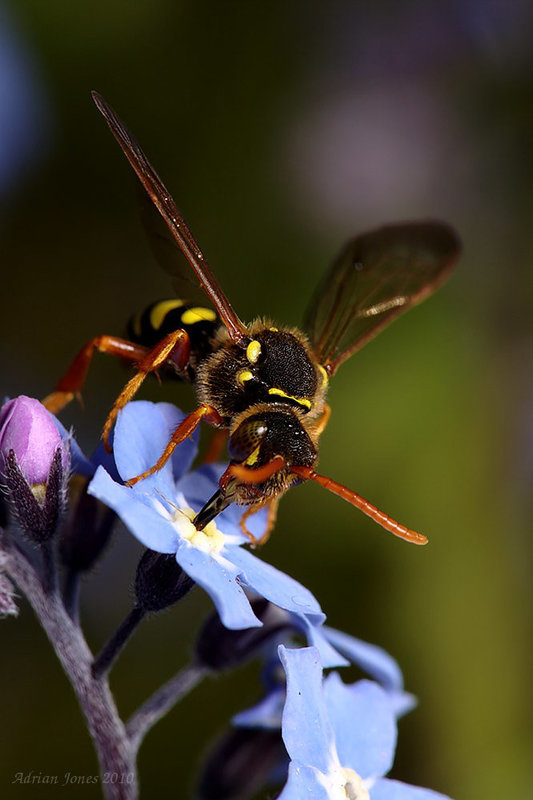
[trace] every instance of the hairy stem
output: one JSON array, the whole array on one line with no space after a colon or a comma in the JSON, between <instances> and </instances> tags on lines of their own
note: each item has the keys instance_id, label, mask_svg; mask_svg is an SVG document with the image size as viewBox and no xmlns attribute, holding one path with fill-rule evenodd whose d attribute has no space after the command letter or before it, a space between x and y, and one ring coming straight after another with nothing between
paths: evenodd
<instances>
[{"instance_id":1,"label":"hairy stem","mask_svg":"<svg viewBox=\"0 0 533 800\"><path fill-rule=\"evenodd\" d=\"M106 680L92 677L93 657L80 630L68 615L57 592L46 593L37 574L25 556L0 529L0 545L4 551L3 568L26 596L48 637L73 687L84 715L97 752L102 777L109 775L111 779L103 784L103 792L106 800L133 800L138 796L135 751L127 736Z\"/></svg>"},{"instance_id":2,"label":"hairy stem","mask_svg":"<svg viewBox=\"0 0 533 800\"><path fill-rule=\"evenodd\" d=\"M94 661L92 670L94 678L100 678L108 672L129 639L137 627L144 617L146 612L139 606L135 605L128 614L104 646Z\"/></svg>"}]
</instances>

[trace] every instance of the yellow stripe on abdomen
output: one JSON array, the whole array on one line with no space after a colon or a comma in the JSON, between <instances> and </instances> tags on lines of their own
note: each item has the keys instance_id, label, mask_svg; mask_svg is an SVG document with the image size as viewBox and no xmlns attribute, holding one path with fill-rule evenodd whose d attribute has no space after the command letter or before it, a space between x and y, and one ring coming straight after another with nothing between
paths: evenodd
<instances>
[{"instance_id":1,"label":"yellow stripe on abdomen","mask_svg":"<svg viewBox=\"0 0 533 800\"><path fill-rule=\"evenodd\" d=\"M184 325L192 325L198 322L205 321L214 322L218 316L216 314L212 309L200 307L194 307L186 310L182 315L181 320Z\"/></svg>"},{"instance_id":2,"label":"yellow stripe on abdomen","mask_svg":"<svg viewBox=\"0 0 533 800\"><path fill-rule=\"evenodd\" d=\"M165 318L169 312L184 305L184 301L177 299L162 301L154 305L150 312L150 324L152 328L157 331L163 323Z\"/></svg>"}]
</instances>

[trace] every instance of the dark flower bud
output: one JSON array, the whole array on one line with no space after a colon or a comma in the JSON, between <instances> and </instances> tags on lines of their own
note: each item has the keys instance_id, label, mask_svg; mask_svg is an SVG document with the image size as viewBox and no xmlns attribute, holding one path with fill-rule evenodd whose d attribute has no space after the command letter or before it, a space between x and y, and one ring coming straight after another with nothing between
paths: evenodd
<instances>
[{"instance_id":1,"label":"dark flower bud","mask_svg":"<svg viewBox=\"0 0 533 800\"><path fill-rule=\"evenodd\" d=\"M246 629L232 630L225 627L216 612L209 617L201 630L196 643L196 652L198 660L210 669L221 670L232 668L247 660L281 631L290 625L288 615L276 606L261 598L251 602L254 613L263 623L262 627L255 627Z\"/></svg>"},{"instance_id":2,"label":"dark flower bud","mask_svg":"<svg viewBox=\"0 0 533 800\"><path fill-rule=\"evenodd\" d=\"M77 477L71 481L71 487L76 494L76 484L83 482L77 501L71 499L71 505L75 504L73 514L62 532L59 544L59 552L62 563L74 572L81 572L89 570L94 564L101 554L109 540L116 517L115 513L86 492L87 480Z\"/></svg>"},{"instance_id":3,"label":"dark flower bud","mask_svg":"<svg viewBox=\"0 0 533 800\"><path fill-rule=\"evenodd\" d=\"M178 564L174 555L163 554L147 549L139 561L135 581L135 591L138 604L145 612L161 610L173 604L186 595L195 584L193 580L186 574Z\"/></svg>"},{"instance_id":4,"label":"dark flower bud","mask_svg":"<svg viewBox=\"0 0 533 800\"><path fill-rule=\"evenodd\" d=\"M22 529L31 539L40 544L50 539L56 531L59 519L64 509L66 496L64 485L64 476L61 452L58 448L52 462L51 466L41 499L37 499L36 495L24 476L20 468L14 450L10 451L5 462L4 471L4 478L9 494L12 509Z\"/></svg>"},{"instance_id":5,"label":"dark flower bud","mask_svg":"<svg viewBox=\"0 0 533 800\"><path fill-rule=\"evenodd\" d=\"M64 443L52 416L37 400L22 396L4 404L0 412L0 456L3 480L7 488L11 507L23 530L35 541L41 543L49 539L55 531L65 505L69 455L68 445Z\"/></svg>"},{"instance_id":6,"label":"dark flower bud","mask_svg":"<svg viewBox=\"0 0 533 800\"><path fill-rule=\"evenodd\" d=\"M245 729L239 728L229 732L220 739L208 755L199 781L198 794L199 800L245 800L256 796L258 792L273 782L279 775L281 765L285 774L288 761L280 730L254 729Z\"/></svg>"}]
</instances>

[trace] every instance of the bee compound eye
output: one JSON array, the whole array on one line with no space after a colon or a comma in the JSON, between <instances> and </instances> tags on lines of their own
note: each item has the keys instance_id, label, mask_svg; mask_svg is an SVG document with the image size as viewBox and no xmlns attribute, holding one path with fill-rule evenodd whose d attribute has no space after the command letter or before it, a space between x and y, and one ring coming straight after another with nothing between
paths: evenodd
<instances>
[{"instance_id":1,"label":"bee compound eye","mask_svg":"<svg viewBox=\"0 0 533 800\"><path fill-rule=\"evenodd\" d=\"M263 420L257 419L243 421L230 437L229 446L229 451L232 458L237 461L244 461L258 448L267 432L267 425Z\"/></svg>"}]
</instances>

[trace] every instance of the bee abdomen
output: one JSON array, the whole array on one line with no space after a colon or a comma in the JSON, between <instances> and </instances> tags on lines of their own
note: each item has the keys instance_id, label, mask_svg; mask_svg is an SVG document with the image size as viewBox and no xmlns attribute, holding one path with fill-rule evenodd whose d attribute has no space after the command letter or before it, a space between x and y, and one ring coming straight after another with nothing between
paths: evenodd
<instances>
[{"instance_id":1,"label":"bee abdomen","mask_svg":"<svg viewBox=\"0 0 533 800\"><path fill-rule=\"evenodd\" d=\"M191 348L191 364L194 366L213 351L213 342L222 323L214 310L189 301L177 299L168 299L154 302L140 313L131 318L128 324L128 335L131 340L151 349L168 334L183 328L189 336Z\"/></svg>"}]
</instances>

